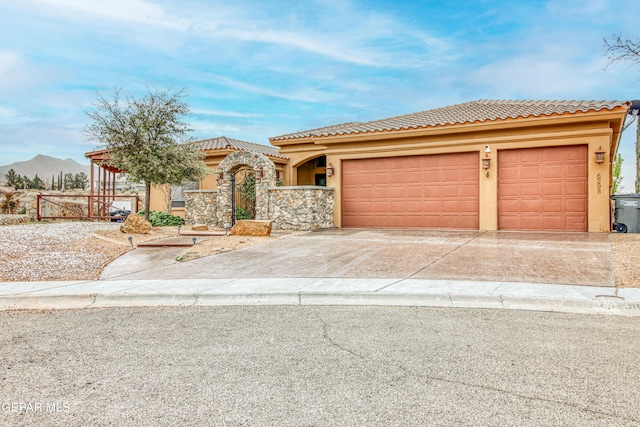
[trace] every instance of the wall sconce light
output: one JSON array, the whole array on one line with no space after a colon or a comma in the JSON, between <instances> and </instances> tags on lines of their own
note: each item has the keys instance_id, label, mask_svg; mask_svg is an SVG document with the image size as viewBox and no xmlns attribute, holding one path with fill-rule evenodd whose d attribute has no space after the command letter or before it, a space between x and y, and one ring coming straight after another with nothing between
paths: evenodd
<instances>
[{"instance_id":1,"label":"wall sconce light","mask_svg":"<svg viewBox=\"0 0 640 427\"><path fill-rule=\"evenodd\" d=\"M488 154L485 154L485 158L482 159L483 165L483 169L487 171L486 174L487 177L489 177L490 162L491 160L488 156Z\"/></svg>"},{"instance_id":2,"label":"wall sconce light","mask_svg":"<svg viewBox=\"0 0 640 427\"><path fill-rule=\"evenodd\" d=\"M264 171L261 165L258 165L254 170L255 175L258 180L262 179L264 175Z\"/></svg>"},{"instance_id":3,"label":"wall sconce light","mask_svg":"<svg viewBox=\"0 0 640 427\"><path fill-rule=\"evenodd\" d=\"M333 165L331 164L333 163L329 163L326 168L326 173L327 177L332 177L334 174L335 170Z\"/></svg>"},{"instance_id":4,"label":"wall sconce light","mask_svg":"<svg viewBox=\"0 0 640 427\"><path fill-rule=\"evenodd\" d=\"M486 170L490 169L490 163L491 159L490 159L487 154L486 157L482 159L483 163L483 169Z\"/></svg>"},{"instance_id":5,"label":"wall sconce light","mask_svg":"<svg viewBox=\"0 0 640 427\"><path fill-rule=\"evenodd\" d=\"M486 176L489 177L490 162L491 160L488 155L492 151L489 145L486 145L485 150L485 158L482 158L483 168L486 172Z\"/></svg>"},{"instance_id":6,"label":"wall sconce light","mask_svg":"<svg viewBox=\"0 0 640 427\"><path fill-rule=\"evenodd\" d=\"M604 163L604 159L605 151L601 149L603 148L600 146L598 150L595 152L596 156L596 162L597 164L601 164Z\"/></svg>"},{"instance_id":7,"label":"wall sconce light","mask_svg":"<svg viewBox=\"0 0 640 427\"><path fill-rule=\"evenodd\" d=\"M218 181L222 181L224 178L224 173L223 171L219 171L217 175L217 179Z\"/></svg>"}]
</instances>

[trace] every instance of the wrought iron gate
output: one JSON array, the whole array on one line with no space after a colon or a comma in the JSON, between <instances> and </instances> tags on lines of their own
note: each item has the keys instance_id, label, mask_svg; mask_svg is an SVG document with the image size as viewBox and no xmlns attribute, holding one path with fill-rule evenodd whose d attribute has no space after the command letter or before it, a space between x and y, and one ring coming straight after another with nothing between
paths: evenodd
<instances>
[{"instance_id":1,"label":"wrought iron gate","mask_svg":"<svg viewBox=\"0 0 640 427\"><path fill-rule=\"evenodd\" d=\"M250 168L243 168L236 171L231 180L232 194L232 225L235 225L237 220L251 219L255 219L256 211L256 180L254 170Z\"/></svg>"}]
</instances>

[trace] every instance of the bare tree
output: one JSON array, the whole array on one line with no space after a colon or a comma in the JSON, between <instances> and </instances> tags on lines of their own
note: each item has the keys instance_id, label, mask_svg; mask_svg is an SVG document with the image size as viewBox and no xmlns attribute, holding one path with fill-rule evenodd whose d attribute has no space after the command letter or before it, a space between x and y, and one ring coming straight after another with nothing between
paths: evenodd
<instances>
[{"instance_id":1,"label":"bare tree","mask_svg":"<svg viewBox=\"0 0 640 427\"><path fill-rule=\"evenodd\" d=\"M603 39L606 50L605 54L609 60L609 63L622 62L640 63L640 40L623 39L621 35L615 35L611 37Z\"/></svg>"},{"instance_id":2,"label":"bare tree","mask_svg":"<svg viewBox=\"0 0 640 427\"><path fill-rule=\"evenodd\" d=\"M613 35L612 37L604 39L605 52L610 64L617 62L629 62L633 64L640 64L640 40L625 39L620 35ZM635 149L636 165L635 193L640 193L640 119L636 118L637 123ZM637 110L635 114L637 117Z\"/></svg>"}]
</instances>

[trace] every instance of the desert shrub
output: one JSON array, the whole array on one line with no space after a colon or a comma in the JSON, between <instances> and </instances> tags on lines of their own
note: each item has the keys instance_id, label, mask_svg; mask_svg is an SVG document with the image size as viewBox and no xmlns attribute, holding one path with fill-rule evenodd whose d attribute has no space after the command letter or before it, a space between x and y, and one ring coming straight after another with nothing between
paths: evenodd
<instances>
[{"instance_id":1,"label":"desert shrub","mask_svg":"<svg viewBox=\"0 0 640 427\"><path fill-rule=\"evenodd\" d=\"M13 214L18 204L18 202L17 201L13 199L14 194L9 192L5 193L4 194L4 199L0 204L0 208L2 212L2 213L9 214Z\"/></svg>"},{"instance_id":2,"label":"desert shrub","mask_svg":"<svg viewBox=\"0 0 640 427\"><path fill-rule=\"evenodd\" d=\"M153 227L174 226L183 225L185 221L183 218L162 212L151 210L149 212L149 219ZM141 210L137 215L144 216L144 210Z\"/></svg>"}]
</instances>

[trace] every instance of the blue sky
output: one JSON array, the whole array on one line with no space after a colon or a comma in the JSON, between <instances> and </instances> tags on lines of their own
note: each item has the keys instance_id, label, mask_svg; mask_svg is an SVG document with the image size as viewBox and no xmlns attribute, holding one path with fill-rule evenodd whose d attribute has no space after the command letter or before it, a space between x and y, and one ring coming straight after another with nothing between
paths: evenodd
<instances>
[{"instance_id":1,"label":"blue sky","mask_svg":"<svg viewBox=\"0 0 640 427\"><path fill-rule=\"evenodd\" d=\"M617 34L639 39L640 8L632 0L476 1L289 1L47 0L0 0L0 165L30 159L38 153L85 162L84 153L97 147L82 134L87 120L84 112L95 100L97 91L109 97L117 85L124 93L140 96L148 87L186 89L192 113L189 119L197 140L222 135L268 145L268 137L342 122L373 120L480 99L640 99L640 66L617 64L607 67L602 38ZM623 138L625 186L630 190L633 182L633 127Z\"/></svg>"}]
</instances>

